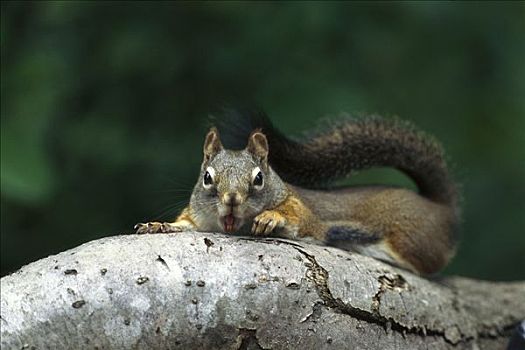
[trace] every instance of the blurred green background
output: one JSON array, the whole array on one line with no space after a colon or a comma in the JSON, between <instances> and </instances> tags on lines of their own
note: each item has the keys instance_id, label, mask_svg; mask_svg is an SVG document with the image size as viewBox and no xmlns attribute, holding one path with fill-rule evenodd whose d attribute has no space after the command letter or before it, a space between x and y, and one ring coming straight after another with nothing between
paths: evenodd
<instances>
[{"instance_id":1,"label":"blurred green background","mask_svg":"<svg viewBox=\"0 0 525 350\"><path fill-rule=\"evenodd\" d=\"M1 2L1 270L2 276L31 261L100 237L132 231L135 222L156 219L171 219L188 196L199 170L202 143L208 114L225 105L256 103L265 109L279 127L295 136L316 125L318 118L343 112L394 115L410 120L443 141L455 173L464 190L463 240L456 259L444 273L499 280L525 279L525 2L368 2L287 2L283 3L195 2ZM390 170L359 173L353 182L407 183L400 175Z\"/></svg>"}]
</instances>

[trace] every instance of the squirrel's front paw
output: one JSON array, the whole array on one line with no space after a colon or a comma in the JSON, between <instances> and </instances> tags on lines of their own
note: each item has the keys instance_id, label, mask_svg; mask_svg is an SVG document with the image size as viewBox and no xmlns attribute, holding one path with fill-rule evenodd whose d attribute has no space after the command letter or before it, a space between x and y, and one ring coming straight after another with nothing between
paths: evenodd
<instances>
[{"instance_id":1,"label":"squirrel's front paw","mask_svg":"<svg viewBox=\"0 0 525 350\"><path fill-rule=\"evenodd\" d=\"M175 222L176 223L163 222L165 223L157 222L149 222L147 223L139 223L133 227L135 228L137 234L144 234L167 233L180 232L188 230L192 228L184 225L179 224Z\"/></svg>"},{"instance_id":2,"label":"squirrel's front paw","mask_svg":"<svg viewBox=\"0 0 525 350\"><path fill-rule=\"evenodd\" d=\"M280 214L280 213L276 211L268 210L258 215L254 220L251 232L256 235L267 235L273 232L273 230L279 227L283 227L285 225L286 221L285 217Z\"/></svg>"}]
</instances>

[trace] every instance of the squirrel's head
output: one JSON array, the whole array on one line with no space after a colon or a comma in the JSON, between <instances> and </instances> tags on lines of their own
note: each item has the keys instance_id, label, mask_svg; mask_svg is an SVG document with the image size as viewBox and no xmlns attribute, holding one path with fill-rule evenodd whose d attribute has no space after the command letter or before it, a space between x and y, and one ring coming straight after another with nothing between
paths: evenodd
<instances>
[{"instance_id":1,"label":"squirrel's head","mask_svg":"<svg viewBox=\"0 0 525 350\"><path fill-rule=\"evenodd\" d=\"M213 127L207 134L203 147L204 157L201 169L201 173L192 198L192 207L196 207L195 213L202 226L207 227L211 230L216 229L226 232L235 232L246 222L264 210L269 203L275 196L276 187L281 181L271 169L268 163L268 155L269 149L266 136L259 130L255 130L249 137L247 145L243 150L229 150L223 148L217 129Z\"/></svg>"}]
</instances>

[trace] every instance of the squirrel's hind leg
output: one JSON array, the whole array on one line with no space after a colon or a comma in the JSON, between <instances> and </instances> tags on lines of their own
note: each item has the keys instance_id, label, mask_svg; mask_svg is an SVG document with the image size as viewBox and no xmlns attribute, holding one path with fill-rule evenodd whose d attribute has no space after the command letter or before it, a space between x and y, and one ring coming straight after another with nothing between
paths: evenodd
<instances>
[{"instance_id":1,"label":"squirrel's hind leg","mask_svg":"<svg viewBox=\"0 0 525 350\"><path fill-rule=\"evenodd\" d=\"M383 235L379 233L376 233L358 222L345 221L339 222L330 222L326 223L328 228L326 232L325 240L325 244L364 255L399 266L401 265L398 259L393 255L391 251L385 243Z\"/></svg>"}]
</instances>

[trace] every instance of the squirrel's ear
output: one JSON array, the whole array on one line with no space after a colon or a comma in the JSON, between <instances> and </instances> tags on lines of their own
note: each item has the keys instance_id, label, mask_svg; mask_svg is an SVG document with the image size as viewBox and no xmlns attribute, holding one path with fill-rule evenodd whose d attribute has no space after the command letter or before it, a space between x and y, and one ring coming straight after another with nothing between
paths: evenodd
<instances>
[{"instance_id":1,"label":"squirrel's ear","mask_svg":"<svg viewBox=\"0 0 525 350\"><path fill-rule=\"evenodd\" d=\"M223 148L222 144L219 137L218 130L214 127L212 127L206 136L203 149L205 159L209 159L213 156L220 152Z\"/></svg>"},{"instance_id":2,"label":"squirrel's ear","mask_svg":"<svg viewBox=\"0 0 525 350\"><path fill-rule=\"evenodd\" d=\"M246 149L247 151L260 158L266 160L268 155L269 149L268 142L266 137L261 131L257 130L250 135Z\"/></svg>"}]
</instances>

